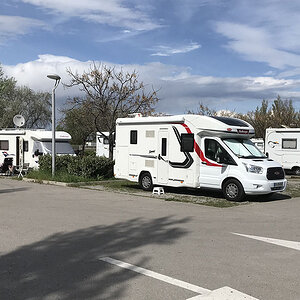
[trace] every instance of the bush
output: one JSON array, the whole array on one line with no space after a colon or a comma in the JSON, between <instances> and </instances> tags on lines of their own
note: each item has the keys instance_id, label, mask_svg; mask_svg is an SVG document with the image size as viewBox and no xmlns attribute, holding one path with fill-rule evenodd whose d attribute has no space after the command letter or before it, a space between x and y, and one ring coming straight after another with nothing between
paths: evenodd
<instances>
[{"instance_id":1,"label":"bush","mask_svg":"<svg viewBox=\"0 0 300 300\"><path fill-rule=\"evenodd\" d=\"M109 178L113 176L113 169L114 161L110 159L104 157L100 157L91 155L82 157L78 156L62 155L64 156L56 156L55 166L55 170L60 173L67 173L71 175L78 176L85 178L100 179L105 178ZM47 155L40 157L39 162L40 167L40 171L45 172L51 172L52 166L52 159L50 155Z\"/></svg>"}]
</instances>

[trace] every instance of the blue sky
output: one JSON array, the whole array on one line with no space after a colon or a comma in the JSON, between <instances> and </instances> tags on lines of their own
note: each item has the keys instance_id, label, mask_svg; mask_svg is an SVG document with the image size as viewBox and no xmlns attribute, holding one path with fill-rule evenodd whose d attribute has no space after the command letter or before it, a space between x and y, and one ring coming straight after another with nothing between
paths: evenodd
<instances>
[{"instance_id":1,"label":"blue sky","mask_svg":"<svg viewBox=\"0 0 300 300\"><path fill-rule=\"evenodd\" d=\"M200 102L218 110L227 109L242 112L255 109L262 99L273 100L279 94L284 98L294 99L295 108L300 109L300 1L255 0L86 0L0 0L0 61L6 74L15 77L19 84L24 84L36 90L50 91L53 83L45 76L50 73L58 73L64 82L68 82L66 68L81 72L88 69L92 61L100 62L126 70L137 70L141 80L159 90L158 96L161 100L157 107L158 111L173 114L185 113L188 109L194 110ZM67 90L60 86L57 91L57 100L61 106L68 96L72 97L78 94L77 90Z\"/></svg>"}]
</instances>

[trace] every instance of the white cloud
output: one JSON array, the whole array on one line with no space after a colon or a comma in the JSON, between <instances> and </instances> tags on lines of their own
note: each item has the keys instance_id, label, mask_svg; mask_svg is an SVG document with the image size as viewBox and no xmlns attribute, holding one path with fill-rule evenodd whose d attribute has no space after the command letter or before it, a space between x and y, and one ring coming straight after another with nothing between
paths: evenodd
<instances>
[{"instance_id":1,"label":"white cloud","mask_svg":"<svg viewBox=\"0 0 300 300\"><path fill-rule=\"evenodd\" d=\"M250 1L235 1L229 4L230 10L223 18L224 21L215 22L215 30L228 39L226 47L239 54L247 61L262 62L281 71L287 71L282 74L291 74L299 75L300 59L300 26L299 22L300 14L300 2L289 0L284 1L270 0L264 0L263 6L259 0L254 0Z\"/></svg>"},{"instance_id":2,"label":"white cloud","mask_svg":"<svg viewBox=\"0 0 300 300\"><path fill-rule=\"evenodd\" d=\"M186 45L174 48L167 46L157 46L152 49L157 52L154 53L150 55L152 56L170 56L176 54L187 53L200 48L201 46L200 44L196 43L191 43L188 45Z\"/></svg>"},{"instance_id":3,"label":"white cloud","mask_svg":"<svg viewBox=\"0 0 300 300\"><path fill-rule=\"evenodd\" d=\"M213 108L218 109L229 109L243 112L254 109L258 103L263 99L275 99L278 94L285 98L290 98L300 101L300 92L297 92L297 88L300 84L300 80L294 80L278 79L271 77L240 77L236 78L228 77L219 77L192 75L189 69L160 63L152 63L141 65L116 65L109 62L103 62L104 64L121 68L125 71L137 71L140 79L151 88L159 89L158 95L161 100L158 105L157 111L173 114L183 113L187 110L196 108L199 102L203 102ZM49 91L50 93L54 82L47 78L47 74L55 73L62 77L62 82L68 83L69 79L65 68L71 68L73 72L77 71L81 73L89 68L92 62L90 61L80 61L67 57L46 54L40 55L37 60L11 66L4 65L3 69L6 75L15 77L19 85L26 85L35 90ZM56 93L59 107L69 97L77 96L79 93L78 89L65 89L60 85Z\"/></svg>"},{"instance_id":4,"label":"white cloud","mask_svg":"<svg viewBox=\"0 0 300 300\"><path fill-rule=\"evenodd\" d=\"M18 35L23 35L28 33L32 30L36 28L41 28L39 27L45 28L47 27L45 23L41 21L34 19L16 16L12 16L0 15L0 43L1 43L8 38L12 38Z\"/></svg>"},{"instance_id":5,"label":"white cloud","mask_svg":"<svg viewBox=\"0 0 300 300\"><path fill-rule=\"evenodd\" d=\"M123 27L139 31L142 30L152 30L160 27L160 25L150 19L148 15L141 10L134 8L126 7L121 0L84 0L86 1L78 0L22 0L24 3L28 3L39 7L45 9L46 12L51 12L54 14L60 14L69 17L78 17L87 21L119 27Z\"/></svg>"}]
</instances>

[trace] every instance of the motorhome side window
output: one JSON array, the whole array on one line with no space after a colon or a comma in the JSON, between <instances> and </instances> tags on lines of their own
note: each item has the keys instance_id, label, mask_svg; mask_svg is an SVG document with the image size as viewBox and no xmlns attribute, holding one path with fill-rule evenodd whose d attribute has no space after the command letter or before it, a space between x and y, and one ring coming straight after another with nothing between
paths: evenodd
<instances>
[{"instance_id":1,"label":"motorhome side window","mask_svg":"<svg viewBox=\"0 0 300 300\"><path fill-rule=\"evenodd\" d=\"M162 142L161 147L162 147L161 152L161 156L166 156L167 154L167 140L166 138L162 138Z\"/></svg>"},{"instance_id":2,"label":"motorhome side window","mask_svg":"<svg viewBox=\"0 0 300 300\"><path fill-rule=\"evenodd\" d=\"M28 141L23 141L23 148L24 152L28 152Z\"/></svg>"},{"instance_id":3,"label":"motorhome side window","mask_svg":"<svg viewBox=\"0 0 300 300\"><path fill-rule=\"evenodd\" d=\"M137 144L137 130L131 130L130 133L130 144Z\"/></svg>"},{"instance_id":4,"label":"motorhome side window","mask_svg":"<svg viewBox=\"0 0 300 300\"><path fill-rule=\"evenodd\" d=\"M229 164L232 165L236 164L234 160L233 159L223 147L215 140L209 139L205 139L205 157L209 159L215 161L219 163Z\"/></svg>"},{"instance_id":5,"label":"motorhome side window","mask_svg":"<svg viewBox=\"0 0 300 300\"><path fill-rule=\"evenodd\" d=\"M193 152L194 150L194 134L184 133L182 134L181 135L181 152Z\"/></svg>"},{"instance_id":6,"label":"motorhome side window","mask_svg":"<svg viewBox=\"0 0 300 300\"><path fill-rule=\"evenodd\" d=\"M297 149L297 139L282 139L282 149Z\"/></svg>"},{"instance_id":7,"label":"motorhome side window","mask_svg":"<svg viewBox=\"0 0 300 300\"><path fill-rule=\"evenodd\" d=\"M9 150L9 141L7 140L0 140L0 150Z\"/></svg>"}]
</instances>

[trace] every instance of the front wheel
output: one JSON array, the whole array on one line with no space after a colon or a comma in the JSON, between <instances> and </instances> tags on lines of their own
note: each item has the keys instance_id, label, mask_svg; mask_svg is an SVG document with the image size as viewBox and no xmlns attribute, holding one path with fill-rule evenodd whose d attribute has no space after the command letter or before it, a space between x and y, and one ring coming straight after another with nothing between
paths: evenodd
<instances>
[{"instance_id":1,"label":"front wheel","mask_svg":"<svg viewBox=\"0 0 300 300\"><path fill-rule=\"evenodd\" d=\"M230 201L234 201L239 202L243 200L245 196L244 190L242 185L238 180L234 179L230 179L224 183L223 188L223 193L225 198Z\"/></svg>"},{"instance_id":2,"label":"front wheel","mask_svg":"<svg viewBox=\"0 0 300 300\"><path fill-rule=\"evenodd\" d=\"M139 182L142 189L146 191L151 191L153 189L153 185L152 178L150 174L151 173L143 173L140 177L140 182Z\"/></svg>"}]
</instances>

